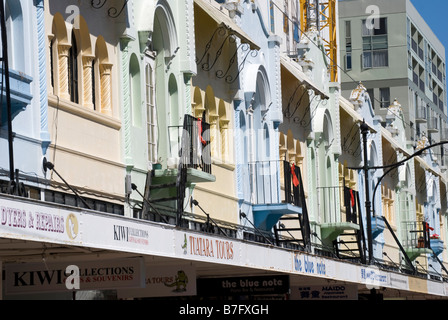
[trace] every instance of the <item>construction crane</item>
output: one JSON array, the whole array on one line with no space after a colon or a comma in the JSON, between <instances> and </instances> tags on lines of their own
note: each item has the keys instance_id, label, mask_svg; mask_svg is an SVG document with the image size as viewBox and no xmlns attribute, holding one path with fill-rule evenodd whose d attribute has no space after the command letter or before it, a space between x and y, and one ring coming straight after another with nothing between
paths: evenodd
<instances>
[{"instance_id":1,"label":"construction crane","mask_svg":"<svg viewBox=\"0 0 448 320\"><path fill-rule=\"evenodd\" d=\"M301 30L305 32L313 30L318 31L324 44L325 53L329 61L329 68L330 78L332 82L338 82L338 57L337 34L337 23L336 0L300 0L301 22Z\"/></svg>"}]
</instances>

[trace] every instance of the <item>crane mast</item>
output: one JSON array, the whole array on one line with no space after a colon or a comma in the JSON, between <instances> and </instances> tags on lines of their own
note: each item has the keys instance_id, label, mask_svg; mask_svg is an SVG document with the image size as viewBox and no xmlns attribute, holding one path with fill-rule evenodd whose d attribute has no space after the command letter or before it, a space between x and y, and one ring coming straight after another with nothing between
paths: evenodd
<instances>
[{"instance_id":1,"label":"crane mast","mask_svg":"<svg viewBox=\"0 0 448 320\"><path fill-rule=\"evenodd\" d=\"M323 42L326 55L329 61L329 68L330 78L332 82L338 82L338 56L337 33L337 17L336 0L300 0L301 18L301 28L303 32L316 31L319 33L320 37Z\"/></svg>"}]
</instances>

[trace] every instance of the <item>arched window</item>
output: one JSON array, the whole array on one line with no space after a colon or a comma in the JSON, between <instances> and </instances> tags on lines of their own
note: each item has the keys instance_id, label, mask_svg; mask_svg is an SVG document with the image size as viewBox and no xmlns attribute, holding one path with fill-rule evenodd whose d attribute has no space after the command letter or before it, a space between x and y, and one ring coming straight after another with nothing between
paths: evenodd
<instances>
[{"instance_id":1,"label":"arched window","mask_svg":"<svg viewBox=\"0 0 448 320\"><path fill-rule=\"evenodd\" d=\"M75 103L79 103L78 79L78 49L77 42L74 30L73 29L71 39L71 46L69 50L68 61L68 85L70 100Z\"/></svg>"},{"instance_id":2,"label":"arched window","mask_svg":"<svg viewBox=\"0 0 448 320\"><path fill-rule=\"evenodd\" d=\"M219 104L218 112L219 118L218 124L219 128L220 142L220 146L221 160L224 162L228 162L230 159L230 151L229 144L230 142L228 138L229 122L230 122L227 116L227 111L225 103L222 99L221 101L220 99Z\"/></svg>"},{"instance_id":3,"label":"arched window","mask_svg":"<svg viewBox=\"0 0 448 320\"><path fill-rule=\"evenodd\" d=\"M154 58L152 57L145 56L145 83L146 105L146 113L148 145L148 161L153 164L157 162L157 118L155 100L154 64L155 62Z\"/></svg>"}]
</instances>

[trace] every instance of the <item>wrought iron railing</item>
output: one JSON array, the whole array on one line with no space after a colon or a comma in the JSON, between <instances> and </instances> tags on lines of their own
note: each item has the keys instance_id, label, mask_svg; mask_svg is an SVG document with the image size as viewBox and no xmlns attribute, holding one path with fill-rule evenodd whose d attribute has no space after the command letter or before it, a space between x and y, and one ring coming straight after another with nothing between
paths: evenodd
<instances>
[{"instance_id":1,"label":"wrought iron railing","mask_svg":"<svg viewBox=\"0 0 448 320\"><path fill-rule=\"evenodd\" d=\"M168 126L170 154L169 157L181 162L183 167L197 169L207 173L211 174L211 150L209 145L210 143L210 125L201 119L196 118L190 115L185 115L183 126Z\"/></svg>"},{"instance_id":2,"label":"wrought iron railing","mask_svg":"<svg viewBox=\"0 0 448 320\"><path fill-rule=\"evenodd\" d=\"M252 202L255 204L263 204L286 203L292 204L299 207L303 206L305 199L301 196L299 187L301 174L300 167L294 165L284 160L275 160L273 161L260 161L249 163L249 174L251 181ZM282 181L284 185L280 185Z\"/></svg>"},{"instance_id":3,"label":"wrought iron railing","mask_svg":"<svg viewBox=\"0 0 448 320\"><path fill-rule=\"evenodd\" d=\"M359 192L345 186L333 186L329 187L317 187L320 205L320 209L324 214L324 219L325 223L351 222L351 223L358 224L360 215L361 208L359 198Z\"/></svg>"},{"instance_id":4,"label":"wrought iron railing","mask_svg":"<svg viewBox=\"0 0 448 320\"><path fill-rule=\"evenodd\" d=\"M430 229L428 225L425 221L404 221L403 224L403 236L402 243L405 248L430 248L430 237L429 233Z\"/></svg>"}]
</instances>

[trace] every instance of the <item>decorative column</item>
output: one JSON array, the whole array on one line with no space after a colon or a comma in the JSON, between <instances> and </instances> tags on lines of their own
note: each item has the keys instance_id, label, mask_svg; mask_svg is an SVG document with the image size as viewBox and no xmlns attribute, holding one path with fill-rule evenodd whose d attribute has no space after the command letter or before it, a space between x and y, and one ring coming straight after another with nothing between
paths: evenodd
<instances>
[{"instance_id":1,"label":"decorative column","mask_svg":"<svg viewBox=\"0 0 448 320\"><path fill-rule=\"evenodd\" d=\"M231 156L230 151L228 137L229 120L225 119L220 119L219 123L221 139L221 157L223 162L227 162L228 159L232 159L229 157Z\"/></svg>"},{"instance_id":2,"label":"decorative column","mask_svg":"<svg viewBox=\"0 0 448 320\"><path fill-rule=\"evenodd\" d=\"M111 85L111 79L112 63L100 63L100 71L101 103L101 113L112 116L112 112ZM129 95L129 88L128 93Z\"/></svg>"},{"instance_id":3,"label":"decorative column","mask_svg":"<svg viewBox=\"0 0 448 320\"><path fill-rule=\"evenodd\" d=\"M82 56L83 78L83 105L89 109L93 110L94 108L93 94L93 90L95 90L95 84L92 80L92 76L95 71L93 68L93 63L95 56L85 55Z\"/></svg>"},{"instance_id":4,"label":"decorative column","mask_svg":"<svg viewBox=\"0 0 448 320\"><path fill-rule=\"evenodd\" d=\"M45 155L50 144L51 143L50 134L48 130L48 106L47 83L47 72L46 49L44 17L44 5L43 0L36 0L36 6L37 30L38 44L39 82L40 122L40 134L42 150L42 154Z\"/></svg>"},{"instance_id":5,"label":"decorative column","mask_svg":"<svg viewBox=\"0 0 448 320\"><path fill-rule=\"evenodd\" d=\"M218 115L214 114L209 114L210 130L210 137L211 151L211 155L214 157L219 157L218 142L219 144L219 133L217 125L218 121Z\"/></svg>"},{"instance_id":6,"label":"decorative column","mask_svg":"<svg viewBox=\"0 0 448 320\"><path fill-rule=\"evenodd\" d=\"M58 86L58 90L60 98L70 100L69 87L68 79L69 73L68 66L69 52L72 45L64 43L58 43L58 81L59 85Z\"/></svg>"},{"instance_id":7,"label":"decorative column","mask_svg":"<svg viewBox=\"0 0 448 320\"><path fill-rule=\"evenodd\" d=\"M123 119L124 145L124 149L125 163L127 167L127 170L131 170L133 166L132 164L131 143L131 106L130 95L129 72L129 49L128 45L132 38L128 36L121 37L121 55L122 83L121 87L123 100Z\"/></svg>"}]
</instances>

